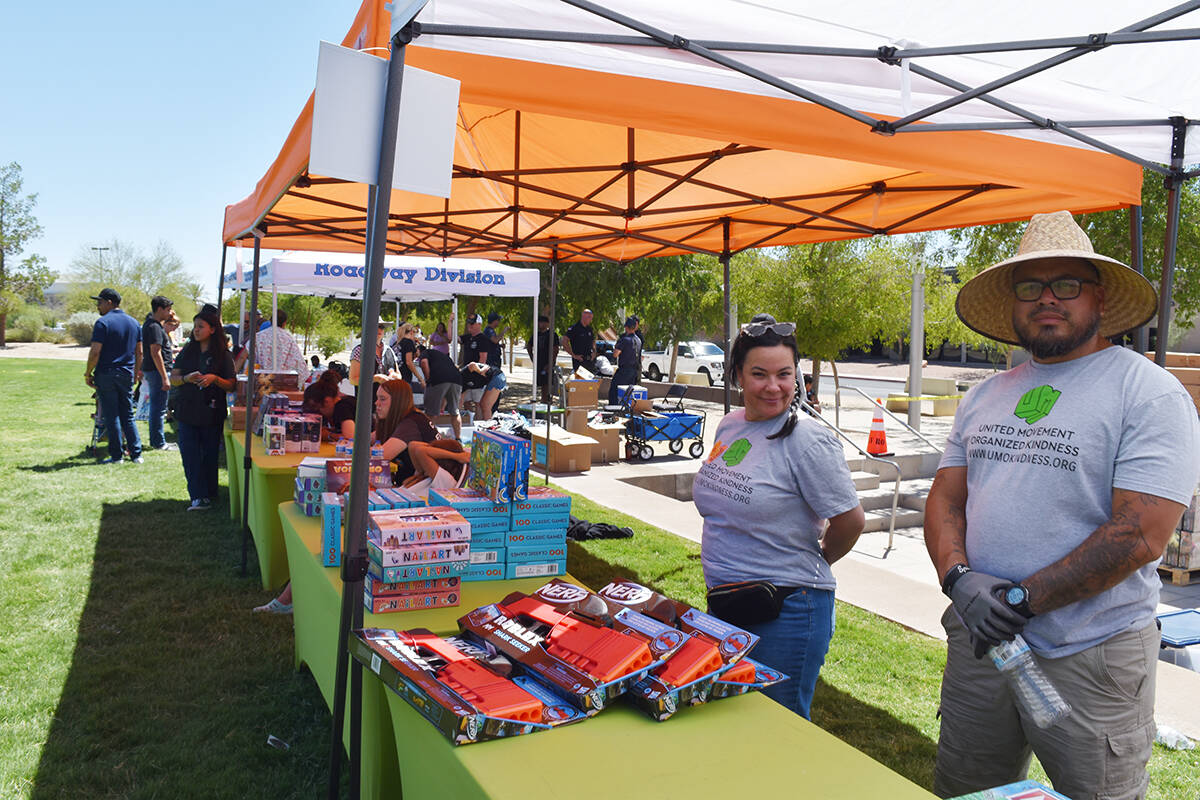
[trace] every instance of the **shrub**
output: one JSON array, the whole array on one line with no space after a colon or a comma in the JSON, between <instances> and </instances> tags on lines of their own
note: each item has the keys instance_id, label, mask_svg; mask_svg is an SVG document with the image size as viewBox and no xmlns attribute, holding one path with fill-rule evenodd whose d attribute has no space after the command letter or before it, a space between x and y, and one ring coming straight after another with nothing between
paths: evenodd
<instances>
[{"instance_id":1,"label":"shrub","mask_svg":"<svg viewBox=\"0 0 1200 800\"><path fill-rule=\"evenodd\" d=\"M93 326L100 315L94 312L79 311L72 314L64 323L64 327L68 335L76 344L84 346L90 344Z\"/></svg>"},{"instance_id":2,"label":"shrub","mask_svg":"<svg viewBox=\"0 0 1200 800\"><path fill-rule=\"evenodd\" d=\"M38 341L47 342L57 344L67 344L71 342L71 338L65 330L59 328L43 327L41 332L38 337Z\"/></svg>"},{"instance_id":3,"label":"shrub","mask_svg":"<svg viewBox=\"0 0 1200 800\"><path fill-rule=\"evenodd\" d=\"M36 310L24 310L10 322L6 335L8 340L14 342L36 342L42 329L42 321L40 312Z\"/></svg>"}]
</instances>

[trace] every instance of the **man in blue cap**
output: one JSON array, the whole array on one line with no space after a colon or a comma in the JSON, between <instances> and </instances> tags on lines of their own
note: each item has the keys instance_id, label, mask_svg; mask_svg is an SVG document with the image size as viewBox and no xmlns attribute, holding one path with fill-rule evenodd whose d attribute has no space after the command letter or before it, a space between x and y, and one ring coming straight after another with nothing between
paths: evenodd
<instances>
[{"instance_id":1,"label":"man in blue cap","mask_svg":"<svg viewBox=\"0 0 1200 800\"><path fill-rule=\"evenodd\" d=\"M91 298L97 301L97 309L101 316L94 325L85 375L85 384L96 389L102 415L108 435L108 456L100 463L120 463L123 458L123 453L126 448L133 463L143 463L141 443L134 421L132 394L133 383L141 376L141 328L135 320L119 308L122 298L114 289L106 288Z\"/></svg>"}]
</instances>

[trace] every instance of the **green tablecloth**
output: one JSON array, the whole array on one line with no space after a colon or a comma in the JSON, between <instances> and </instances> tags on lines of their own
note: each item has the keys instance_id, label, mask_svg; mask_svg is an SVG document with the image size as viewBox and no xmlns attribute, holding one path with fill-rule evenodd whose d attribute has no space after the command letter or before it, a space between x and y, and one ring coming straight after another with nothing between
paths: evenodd
<instances>
[{"instance_id":1,"label":"green tablecloth","mask_svg":"<svg viewBox=\"0 0 1200 800\"><path fill-rule=\"evenodd\" d=\"M749 795L857 800L866 797L931 800L933 795L759 693L683 710L669 721L660 724L621 704L577 725L538 734L454 748L422 717L367 670L364 679L363 750L364 797L393 796L399 769L406 798L500 798L518 800L571 798L633 800L640 797L723 800ZM279 506L292 577L297 664L308 664L328 704L332 696L341 580L337 569L319 566L319 519L304 517L292 502ZM531 591L546 581L540 578L517 581L466 583L460 608L364 616L364 625L396 629L424 627L443 635L457 632L456 619L468 610L499 599L512 590ZM384 708L368 708L375 701Z\"/></svg>"},{"instance_id":2,"label":"green tablecloth","mask_svg":"<svg viewBox=\"0 0 1200 800\"><path fill-rule=\"evenodd\" d=\"M278 508L281 503L294 497L296 469L301 460L309 456L332 457L336 454L332 443L322 443L319 453L293 453L277 456L266 456L262 438L251 436L252 466L250 470L248 524L253 537L260 568L263 589L280 590L289 578L288 566ZM241 464L245 431L238 431L234 448L237 461ZM237 513L240 520L240 506Z\"/></svg>"},{"instance_id":3,"label":"green tablecloth","mask_svg":"<svg viewBox=\"0 0 1200 800\"><path fill-rule=\"evenodd\" d=\"M289 501L277 505L277 513L283 529L292 584L296 667L308 666L330 710L336 676L336 656L342 585L339 568L324 568L320 562L320 518L304 516L294 502ZM368 671L363 679L363 797L387 797L381 787L398 787L396 752L386 694L392 694ZM460 607L376 615L364 613L364 626L403 629L422 627L444 636L457 632L457 619L466 611L500 598L512 591L533 591L546 581L542 577L524 580L464 583Z\"/></svg>"},{"instance_id":4,"label":"green tablecloth","mask_svg":"<svg viewBox=\"0 0 1200 800\"><path fill-rule=\"evenodd\" d=\"M228 476L229 511L231 519L235 521L240 521L242 506L241 494L243 478L242 456L244 452L242 437L245 431L233 431L231 421L227 418L224 429L226 461Z\"/></svg>"}]
</instances>

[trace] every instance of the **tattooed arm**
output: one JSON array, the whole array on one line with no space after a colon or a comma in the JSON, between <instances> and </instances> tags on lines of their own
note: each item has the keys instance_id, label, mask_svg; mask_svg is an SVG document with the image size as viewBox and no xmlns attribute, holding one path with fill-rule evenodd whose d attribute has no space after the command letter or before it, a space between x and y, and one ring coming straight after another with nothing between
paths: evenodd
<instances>
[{"instance_id":1,"label":"tattooed arm","mask_svg":"<svg viewBox=\"0 0 1200 800\"><path fill-rule=\"evenodd\" d=\"M1153 495L1127 490L1113 489L1111 517L1077 547L1060 560L1041 569L1022 582L1029 589L1031 609L1036 613L1043 613L1098 594L1118 584L1139 568L1160 558L1184 510L1183 505Z\"/></svg>"},{"instance_id":2,"label":"tattooed arm","mask_svg":"<svg viewBox=\"0 0 1200 800\"><path fill-rule=\"evenodd\" d=\"M938 470L926 501L924 530L926 546L936 571L939 582L943 580L950 568L958 564L968 565L965 544L966 525L965 508L967 497L967 467L948 467Z\"/></svg>"}]
</instances>

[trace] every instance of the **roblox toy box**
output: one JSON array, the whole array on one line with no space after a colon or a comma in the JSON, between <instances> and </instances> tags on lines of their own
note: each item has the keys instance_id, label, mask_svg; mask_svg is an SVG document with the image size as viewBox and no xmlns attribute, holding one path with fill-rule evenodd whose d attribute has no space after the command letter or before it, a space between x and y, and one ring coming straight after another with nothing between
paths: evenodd
<instances>
[{"instance_id":1,"label":"roblox toy box","mask_svg":"<svg viewBox=\"0 0 1200 800\"><path fill-rule=\"evenodd\" d=\"M489 653L457 637L443 639L421 629L404 632L367 629L353 632L351 653L431 723L455 746L536 732L583 719L584 715L536 687L524 687L509 677L511 666L507 659Z\"/></svg>"}]
</instances>

